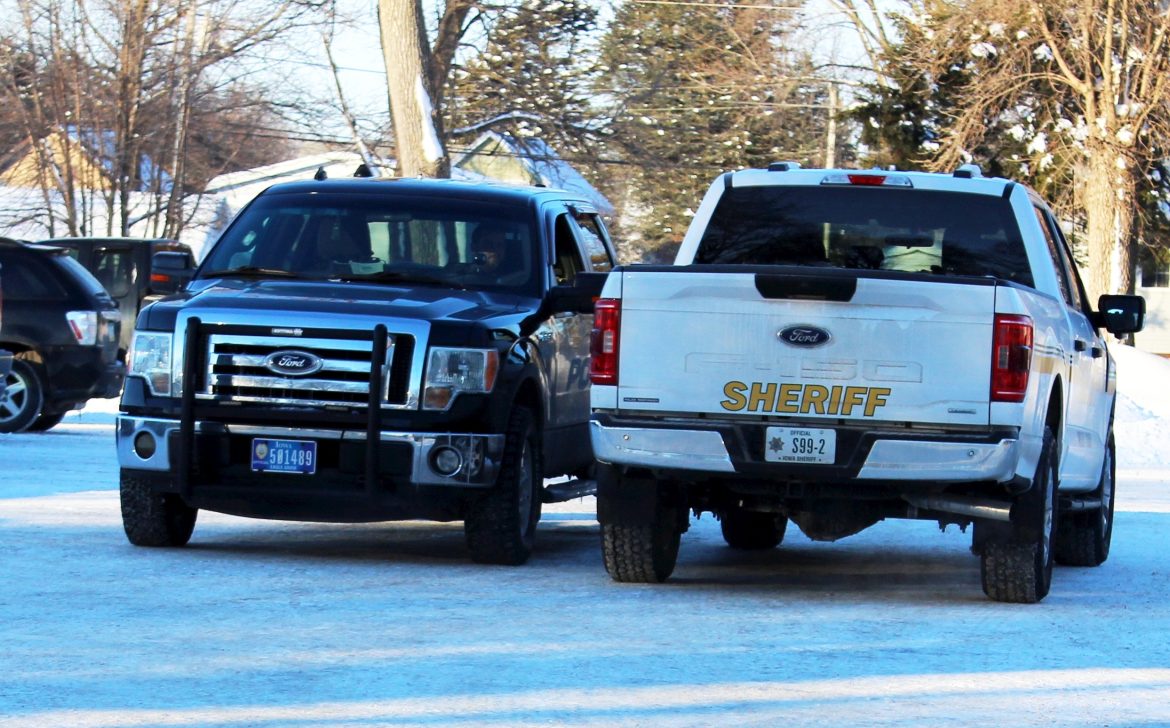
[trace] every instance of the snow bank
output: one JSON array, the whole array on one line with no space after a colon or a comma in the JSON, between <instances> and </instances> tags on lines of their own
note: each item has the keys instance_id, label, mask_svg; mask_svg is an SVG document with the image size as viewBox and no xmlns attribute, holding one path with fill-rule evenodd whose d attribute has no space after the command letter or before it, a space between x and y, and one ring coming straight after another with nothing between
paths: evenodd
<instances>
[{"instance_id":1,"label":"snow bank","mask_svg":"<svg viewBox=\"0 0 1170 728\"><path fill-rule=\"evenodd\" d=\"M1117 363L1118 377L1118 396L1115 418L1115 433L1118 467L1127 470L1150 470L1170 467L1170 386L1170 361L1128 346L1116 345L1110 349Z\"/></svg>"}]
</instances>

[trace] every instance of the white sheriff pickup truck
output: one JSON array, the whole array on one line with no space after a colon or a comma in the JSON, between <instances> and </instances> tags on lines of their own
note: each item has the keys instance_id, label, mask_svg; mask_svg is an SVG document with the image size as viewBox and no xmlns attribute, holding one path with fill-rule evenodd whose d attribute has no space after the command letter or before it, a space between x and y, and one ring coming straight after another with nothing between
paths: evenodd
<instances>
[{"instance_id":1,"label":"white sheriff pickup truck","mask_svg":"<svg viewBox=\"0 0 1170 728\"><path fill-rule=\"evenodd\" d=\"M811 539L831 541L854 534L886 518L926 519L973 528L973 551L981 557L983 590L994 601L1037 602L1049 592L1053 563L1096 567L1108 556L1113 517L1115 371L1101 329L1120 335L1141 329L1145 304L1138 296L1102 296L1093 311L1060 227L1048 206L1025 185L985 177L971 164L950 175L893 171L805 170L786 162L768 168L723 174L712 183L683 241L674 266L627 266L611 271L595 308L591 371L591 442L598 460L598 510L606 569L617 582L661 582L672 573L690 512L716 514L728 545L743 549L768 549L780 544L790 519Z\"/></svg>"}]
</instances>

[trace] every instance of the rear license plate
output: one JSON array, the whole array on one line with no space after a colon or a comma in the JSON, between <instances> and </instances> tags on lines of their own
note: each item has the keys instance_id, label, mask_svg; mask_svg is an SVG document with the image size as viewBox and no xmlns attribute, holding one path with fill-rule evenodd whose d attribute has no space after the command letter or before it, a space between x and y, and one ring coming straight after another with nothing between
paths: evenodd
<instances>
[{"instance_id":1,"label":"rear license plate","mask_svg":"<svg viewBox=\"0 0 1170 728\"><path fill-rule=\"evenodd\" d=\"M317 445L316 441L254 438L252 442L252 457L251 470L258 472L270 472L308 474L314 474L316 470L317 456Z\"/></svg>"},{"instance_id":2,"label":"rear license plate","mask_svg":"<svg viewBox=\"0 0 1170 728\"><path fill-rule=\"evenodd\" d=\"M766 461L805 464L831 464L835 462L836 432L831 429L790 428L785 427L766 427L765 456Z\"/></svg>"}]
</instances>

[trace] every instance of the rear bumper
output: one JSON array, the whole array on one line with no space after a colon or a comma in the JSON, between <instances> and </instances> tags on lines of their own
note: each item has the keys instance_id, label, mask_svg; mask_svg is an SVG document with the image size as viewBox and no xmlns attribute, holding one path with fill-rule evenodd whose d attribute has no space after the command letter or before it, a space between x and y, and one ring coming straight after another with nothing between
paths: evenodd
<instances>
[{"instance_id":1,"label":"rear bumper","mask_svg":"<svg viewBox=\"0 0 1170 728\"><path fill-rule=\"evenodd\" d=\"M192 466L188 481L194 490L204 485L221 488L232 483L241 494L260 491L266 483L288 482L305 491L327 491L355 484L363 477L366 458L366 434L365 430L290 428L195 421ZM380 431L378 467L379 488L392 489L398 486L438 486L484 488L494 485L506 440L503 434ZM119 466L129 470L177 473L180 461L177 455L180 420L122 415L118 417L116 435ZM311 475L264 473L251 471L252 440L256 438L306 440L316 441L318 450L318 471ZM450 476L440 475L432 466L432 455L443 446L460 452L461 467Z\"/></svg>"},{"instance_id":2,"label":"rear bumper","mask_svg":"<svg viewBox=\"0 0 1170 728\"><path fill-rule=\"evenodd\" d=\"M92 398L105 398L117 396L121 390L125 376L125 364L114 356L113 351L100 346L63 346L59 347L46 347L42 354L47 380L46 399L51 405L83 403Z\"/></svg>"},{"instance_id":3,"label":"rear bumper","mask_svg":"<svg viewBox=\"0 0 1170 728\"><path fill-rule=\"evenodd\" d=\"M952 432L941 430L910 434L905 429L887 430L864 427L838 428L837 461L830 465L797 465L766 461L763 454L765 425L674 420L662 423L622 419L597 413L591 421L591 439L596 459L609 464L676 471L824 482L858 480L872 481L1007 482L1015 478L1022 451L1016 428L989 428L979 431Z\"/></svg>"}]
</instances>

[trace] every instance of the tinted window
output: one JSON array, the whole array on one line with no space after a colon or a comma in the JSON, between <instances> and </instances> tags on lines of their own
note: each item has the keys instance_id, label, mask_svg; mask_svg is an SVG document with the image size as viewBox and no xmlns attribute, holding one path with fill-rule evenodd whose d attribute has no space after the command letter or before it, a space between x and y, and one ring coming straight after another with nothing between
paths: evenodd
<instances>
[{"instance_id":1,"label":"tinted window","mask_svg":"<svg viewBox=\"0 0 1170 728\"><path fill-rule=\"evenodd\" d=\"M699 263L778 264L920 272L947 275L991 276L1033 285L1020 234L1008 201L993 196L913 190L823 186L819 187L741 187L726 191L718 204L694 258Z\"/></svg>"},{"instance_id":2,"label":"tinted window","mask_svg":"<svg viewBox=\"0 0 1170 728\"><path fill-rule=\"evenodd\" d=\"M274 195L260 198L250 205L222 236L201 267L201 275L244 267L273 269L311 278L415 276L462 286L511 289L528 292L540 286L538 238L527 222L530 216L523 208L450 200L327 194L315 195ZM494 248L490 251L476 249L481 242Z\"/></svg>"},{"instance_id":3,"label":"tinted window","mask_svg":"<svg viewBox=\"0 0 1170 728\"><path fill-rule=\"evenodd\" d=\"M110 301L109 294L99 281L83 266L73 258L63 254L53 256L53 260L66 271L69 278L79 285L82 289L103 301Z\"/></svg>"},{"instance_id":4,"label":"tinted window","mask_svg":"<svg viewBox=\"0 0 1170 728\"><path fill-rule=\"evenodd\" d=\"M130 292L134 279L135 274L131 252L126 249L100 249L95 251L93 273L100 283L115 297L123 297Z\"/></svg>"},{"instance_id":5,"label":"tinted window","mask_svg":"<svg viewBox=\"0 0 1170 728\"><path fill-rule=\"evenodd\" d=\"M66 293L51 271L46 269L44 263L27 254L19 255L0 255L0 264L3 268L4 280L4 295L7 300L60 300L67 297Z\"/></svg>"}]
</instances>

